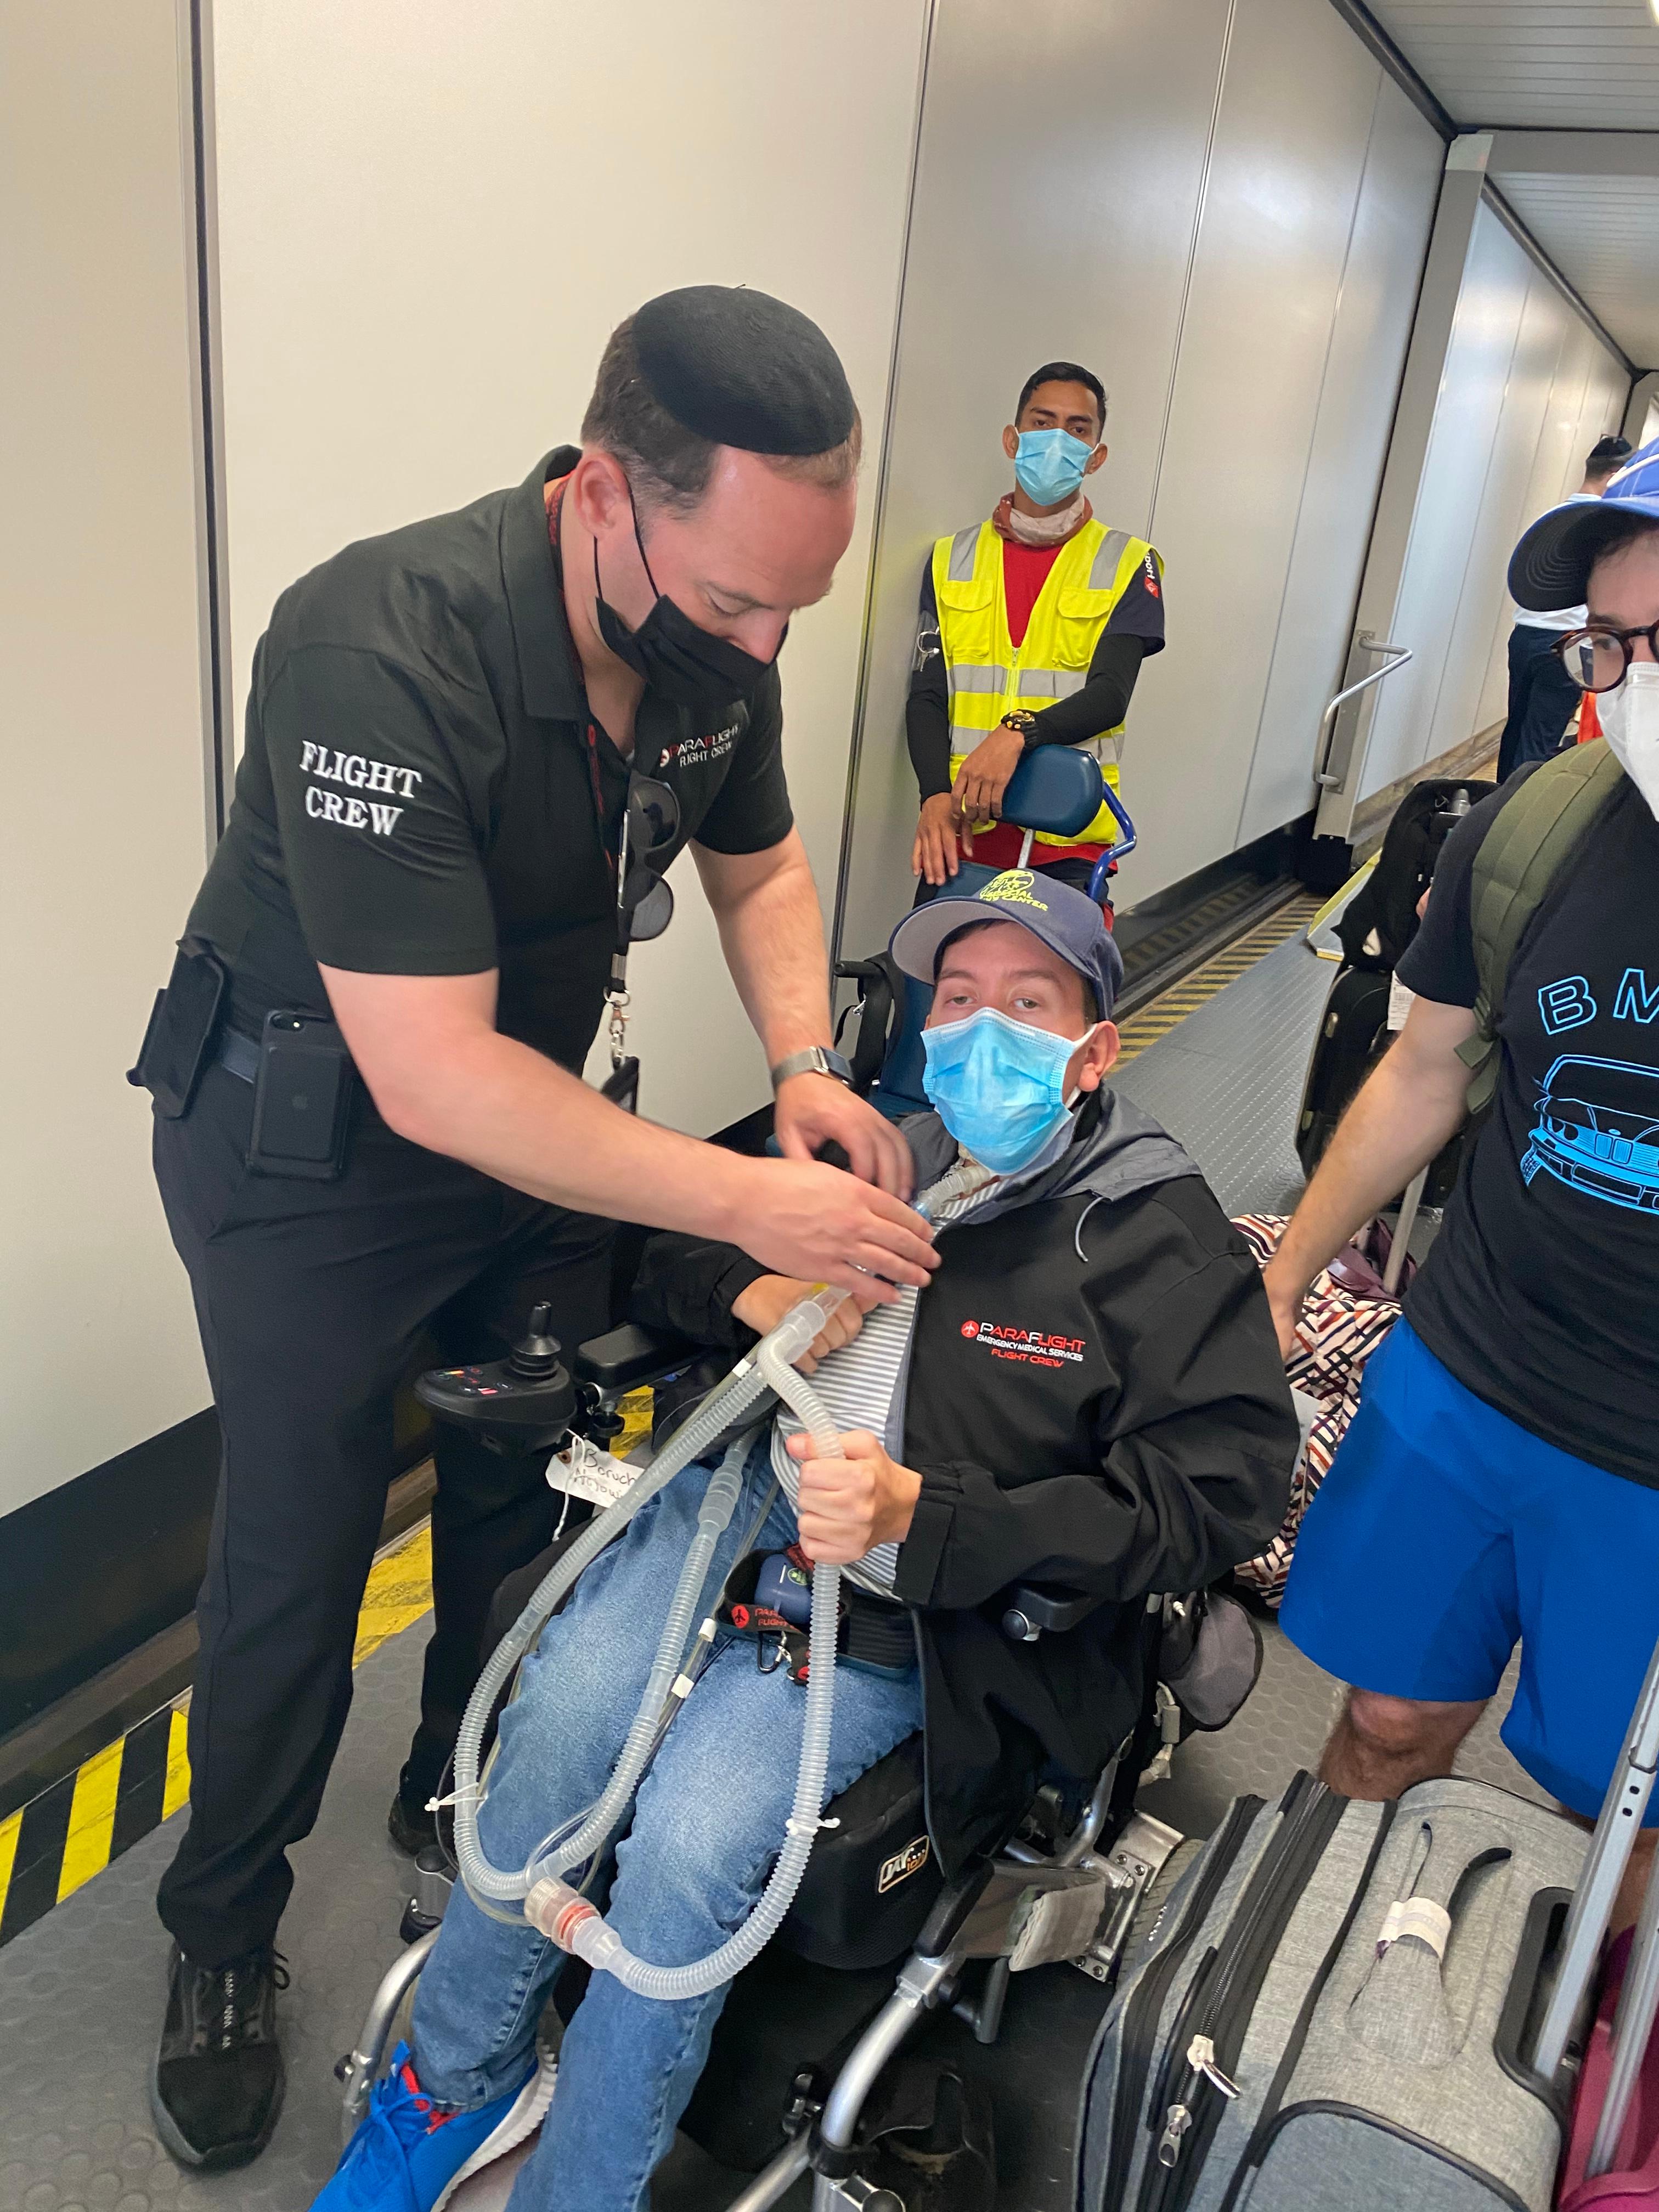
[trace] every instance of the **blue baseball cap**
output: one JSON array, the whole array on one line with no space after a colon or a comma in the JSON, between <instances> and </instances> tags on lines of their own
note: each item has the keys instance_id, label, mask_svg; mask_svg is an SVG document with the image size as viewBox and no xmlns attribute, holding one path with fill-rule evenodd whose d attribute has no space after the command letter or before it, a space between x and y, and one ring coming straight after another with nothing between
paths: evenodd
<instances>
[{"instance_id":1,"label":"blue baseball cap","mask_svg":"<svg viewBox=\"0 0 1659 2212\"><path fill-rule=\"evenodd\" d=\"M1123 978L1123 960L1099 906L1083 891L1028 868L1003 871L971 895L945 890L900 922L890 940L890 951L902 972L930 985L934 981L940 956L946 941L969 926L991 921L1014 922L1027 929L1081 975L1093 989L1101 1019L1109 1018Z\"/></svg>"},{"instance_id":2,"label":"blue baseball cap","mask_svg":"<svg viewBox=\"0 0 1659 2212\"><path fill-rule=\"evenodd\" d=\"M1626 535L1626 520L1634 515L1659 524L1659 438L1638 449L1608 481L1601 498L1572 501L1547 511L1530 526L1514 549L1508 571L1508 591L1518 606L1531 611L1546 611L1585 602L1593 563L1610 540Z\"/></svg>"}]
</instances>

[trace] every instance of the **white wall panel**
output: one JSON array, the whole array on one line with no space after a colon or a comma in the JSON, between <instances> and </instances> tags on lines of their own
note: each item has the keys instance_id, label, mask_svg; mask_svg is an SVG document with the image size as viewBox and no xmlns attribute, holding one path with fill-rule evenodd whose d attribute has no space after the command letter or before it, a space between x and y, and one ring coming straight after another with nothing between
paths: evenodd
<instances>
[{"instance_id":1,"label":"white wall panel","mask_svg":"<svg viewBox=\"0 0 1659 2212\"><path fill-rule=\"evenodd\" d=\"M1537 266L1528 262L1516 341L1480 501L1459 587L1445 668L1425 738L1423 758L1437 760L1484 726L1480 708L1486 678L1497 638L1508 636L1511 613L1504 581L1510 555L1526 520L1525 502L1539 443L1558 378L1566 382L1576 400L1583 383L1568 351L1569 325L1575 319L1559 290Z\"/></svg>"},{"instance_id":2,"label":"white wall panel","mask_svg":"<svg viewBox=\"0 0 1659 2212\"><path fill-rule=\"evenodd\" d=\"M1169 649L1145 667L1130 715L1123 786L1144 840L1120 879L1120 902L1132 903L1309 805L1315 726L1340 662L1437 187L1440 143L1325 0L1188 0L1174 37L1168 12L1071 0L1032 0L1016 41L996 0L941 0L930 58L848 856L842 946L858 952L883 935L908 901L916 799L902 731L917 586L931 540L989 509L1009 480L996 438L1028 368L1054 355L1096 366L1112 391L1109 461L1090 486L1101 520L1153 537L1168 561Z\"/></svg>"},{"instance_id":3,"label":"white wall panel","mask_svg":"<svg viewBox=\"0 0 1659 2212\"><path fill-rule=\"evenodd\" d=\"M1228 16L1227 0L1184 0L1181 37L1170 39L1167 18L1130 0L1031 0L1013 37L1003 0L940 0L929 58L872 613L841 937L843 950L858 954L884 936L912 895L908 863L918 806L902 731L920 579L933 539L987 514L1011 481L999 439L1026 374L1048 358L1073 358L1095 368L1110 393L1107 463L1089 482L1096 512L1108 525L1145 532L1156 483ZM1159 690L1165 657L1147 665L1132 714L1131 756L1141 759L1140 723Z\"/></svg>"},{"instance_id":4,"label":"white wall panel","mask_svg":"<svg viewBox=\"0 0 1659 2212\"><path fill-rule=\"evenodd\" d=\"M1187 874L1235 846L1256 743L1382 70L1326 0L1243 0L1236 20L1196 253L1152 535L1168 560L1169 647L1154 696L1132 724L1126 787L1146 851L1127 887L1132 898ZM1342 495L1367 512L1376 479L1362 468L1342 471ZM1311 732L1300 732L1304 764L1311 754ZM1280 821L1307 805L1304 788Z\"/></svg>"},{"instance_id":5,"label":"white wall panel","mask_svg":"<svg viewBox=\"0 0 1659 2212\"><path fill-rule=\"evenodd\" d=\"M1577 488L1586 453L1620 417L1627 384L1620 365L1493 210L1484 203L1477 211L1390 629L1395 639L1414 648L1416 660L1381 687L1360 792L1367 795L1439 757L1504 717L1507 641L1514 614L1504 582L1512 544L1534 516Z\"/></svg>"},{"instance_id":6,"label":"white wall panel","mask_svg":"<svg viewBox=\"0 0 1659 2212\"><path fill-rule=\"evenodd\" d=\"M209 1402L185 1276L172 1249L149 1170L149 1100L123 1082L204 864L204 757L199 683L189 304L173 0L62 0L0 12L0 177L9 342L0 352L0 417L7 425L0 632L9 776L0 851L9 1043L0 1112L4 1255L0 1314L6 1357L0 1515L198 1413Z\"/></svg>"},{"instance_id":7,"label":"white wall panel","mask_svg":"<svg viewBox=\"0 0 1659 2212\"><path fill-rule=\"evenodd\" d=\"M1249 786L1237 836L1241 845L1294 818L1307 807L1322 710L1341 683L1357 595L1442 167L1443 147L1438 136L1390 78L1382 74L1347 247Z\"/></svg>"},{"instance_id":8,"label":"white wall panel","mask_svg":"<svg viewBox=\"0 0 1659 2212\"><path fill-rule=\"evenodd\" d=\"M872 434L866 485L874 483L896 310L925 0L732 0L691 11L666 0L618 0L599 10L567 0L503 0L463 9L427 0L218 0L215 10L231 626L239 712L253 647L279 591L340 544L519 480L547 447L574 436L608 331L647 296L687 282L749 283L781 295L818 319L840 348ZM711 921L688 862L677 873L678 920L631 970L646 1111L696 1131L715 1127L765 1097L762 1059L722 966ZM822 886L834 883L869 545L868 493L833 599L795 622L783 663L790 787Z\"/></svg>"},{"instance_id":9,"label":"white wall panel","mask_svg":"<svg viewBox=\"0 0 1659 2212\"><path fill-rule=\"evenodd\" d=\"M1504 401L1532 264L1528 256L1490 210L1481 207L1471 240L1459 305L1417 501L1390 635L1413 650L1415 659L1380 685L1362 785L1363 795L1413 772L1429 757L1428 745Z\"/></svg>"}]
</instances>

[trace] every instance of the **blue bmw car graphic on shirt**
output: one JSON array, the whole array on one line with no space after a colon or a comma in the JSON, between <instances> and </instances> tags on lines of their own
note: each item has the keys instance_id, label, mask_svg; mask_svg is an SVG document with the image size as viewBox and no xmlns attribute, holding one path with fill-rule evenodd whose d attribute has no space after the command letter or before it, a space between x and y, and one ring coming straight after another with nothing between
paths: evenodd
<instances>
[{"instance_id":1,"label":"blue bmw car graphic on shirt","mask_svg":"<svg viewBox=\"0 0 1659 2212\"><path fill-rule=\"evenodd\" d=\"M1587 1194L1630 1209L1659 1211L1659 1069L1569 1054L1556 1060L1545 1079L1528 1150L1521 1164L1528 1186L1540 1169Z\"/></svg>"}]
</instances>

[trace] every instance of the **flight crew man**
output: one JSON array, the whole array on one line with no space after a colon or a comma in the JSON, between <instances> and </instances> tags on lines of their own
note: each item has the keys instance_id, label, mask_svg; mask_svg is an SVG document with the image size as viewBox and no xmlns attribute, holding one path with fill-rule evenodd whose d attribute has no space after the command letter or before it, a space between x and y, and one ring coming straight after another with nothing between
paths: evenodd
<instances>
[{"instance_id":1,"label":"flight crew man","mask_svg":"<svg viewBox=\"0 0 1659 2212\"><path fill-rule=\"evenodd\" d=\"M762 293L697 286L651 301L611 336L581 431L514 489L343 550L283 593L256 654L237 795L139 1064L156 1098L156 1172L173 1238L189 1271L224 1443L190 1717L191 1823L157 1901L176 1946L151 2106L168 2152L193 2167L238 2165L264 2148L282 2100L273 1938L293 1881L284 1849L311 1830L349 1706L355 1621L393 1465L393 1393L428 1328L451 1362L500 1357L544 1298L566 1346L608 1326L612 1216L733 1241L770 1269L891 1298L936 1264L901 1139L835 1074L820 908L783 777L777 655L792 612L823 597L854 526L860 422L840 361L815 324ZM689 843L717 920L726 960L772 1067L783 1160L746 1158L638 1120L579 1079L629 939L662 926L668 863ZM501 1578L550 1540L553 1503L538 1458L500 1458L446 1427L436 1440L433 1632L416 1734L390 1816L394 1839L417 1847L473 1680L488 1605ZM343 1143L309 1145L301 1127L336 1079L361 1081ZM833 1139L857 1175L813 1160Z\"/></svg>"},{"instance_id":2,"label":"flight crew man","mask_svg":"<svg viewBox=\"0 0 1659 2212\"><path fill-rule=\"evenodd\" d=\"M1162 558L1146 541L1097 521L1082 486L1106 459L1104 386L1091 370L1061 361L1037 368L1027 380L1001 443L1016 479L988 520L937 541L922 580L915 655L907 704L907 740L922 801L911 864L928 895L957 872L962 855L999 870L1020 865L1022 832L999 819L1004 788L1028 745L1089 744L1115 789L1126 714L1142 660L1164 646ZM1117 830L1105 806L1077 840L1037 834L1031 858L1040 868L1081 889Z\"/></svg>"}]
</instances>

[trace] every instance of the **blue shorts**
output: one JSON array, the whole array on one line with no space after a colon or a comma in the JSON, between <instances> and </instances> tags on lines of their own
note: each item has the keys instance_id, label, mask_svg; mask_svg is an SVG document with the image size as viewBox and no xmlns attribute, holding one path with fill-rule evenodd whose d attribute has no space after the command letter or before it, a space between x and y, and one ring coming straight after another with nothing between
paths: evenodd
<instances>
[{"instance_id":1,"label":"blue shorts","mask_svg":"<svg viewBox=\"0 0 1659 2212\"><path fill-rule=\"evenodd\" d=\"M1424 1701L1473 1701L1492 1696L1517 1640L1522 1646L1518 1688L1502 1737L1526 1772L1571 1810L1593 1818L1600 1810L1659 1631L1659 1492L1588 1463L1534 1436L1464 1388L1401 1320L1368 1365L1359 1409L1301 1528L1280 1617L1287 1635L1309 1658L1345 1682L1376 1693ZM1658 1792L1646 1825L1659 1825Z\"/></svg>"}]
</instances>

